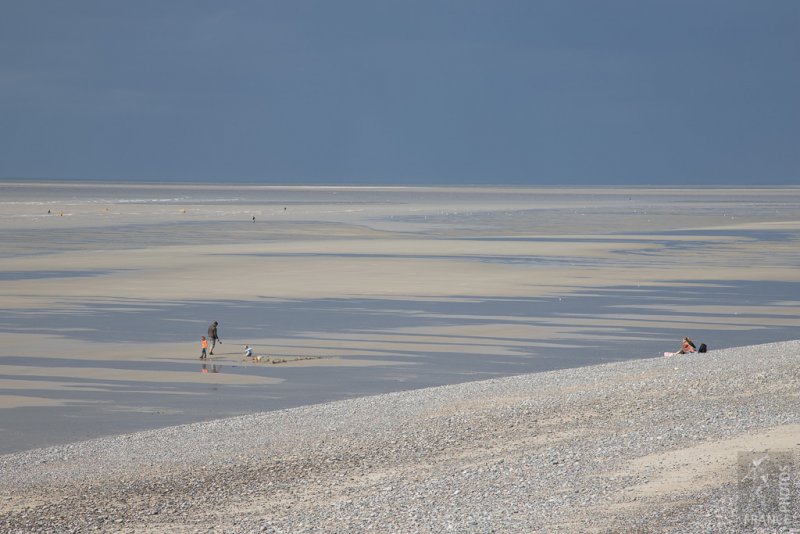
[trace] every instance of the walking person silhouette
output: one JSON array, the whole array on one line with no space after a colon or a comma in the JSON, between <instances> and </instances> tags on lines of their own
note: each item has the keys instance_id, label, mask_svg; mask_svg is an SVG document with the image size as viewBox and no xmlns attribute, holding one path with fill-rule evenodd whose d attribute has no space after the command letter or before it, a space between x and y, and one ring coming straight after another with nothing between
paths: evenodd
<instances>
[{"instance_id":1,"label":"walking person silhouette","mask_svg":"<svg viewBox=\"0 0 800 534\"><path fill-rule=\"evenodd\" d=\"M211 355L215 354L213 352L215 346L218 341L221 345L222 343L221 339L218 336L218 322L214 321L208 328L208 338L211 343L209 354Z\"/></svg>"}]
</instances>

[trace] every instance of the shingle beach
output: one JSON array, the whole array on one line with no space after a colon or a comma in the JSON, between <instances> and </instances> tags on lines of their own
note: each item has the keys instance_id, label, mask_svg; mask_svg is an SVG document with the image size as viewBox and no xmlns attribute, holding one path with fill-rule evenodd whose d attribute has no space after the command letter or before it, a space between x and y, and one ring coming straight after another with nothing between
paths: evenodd
<instances>
[{"instance_id":1,"label":"shingle beach","mask_svg":"<svg viewBox=\"0 0 800 534\"><path fill-rule=\"evenodd\" d=\"M0 456L0 531L7 532L596 532L770 532L800 528L798 511L759 510L762 516L742 516L744 493L737 457L746 452L778 451L795 459L785 469L790 482L788 502L796 505L800 472L800 340L663 358L652 358L388 394L125 435Z\"/></svg>"}]
</instances>

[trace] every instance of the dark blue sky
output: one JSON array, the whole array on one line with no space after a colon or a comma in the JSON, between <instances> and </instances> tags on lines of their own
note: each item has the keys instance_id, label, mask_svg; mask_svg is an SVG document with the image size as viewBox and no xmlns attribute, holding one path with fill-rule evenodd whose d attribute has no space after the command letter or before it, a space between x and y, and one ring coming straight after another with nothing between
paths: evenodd
<instances>
[{"instance_id":1,"label":"dark blue sky","mask_svg":"<svg viewBox=\"0 0 800 534\"><path fill-rule=\"evenodd\" d=\"M800 1L646 1L501 1L217 1L69 1L5 0L0 8L0 178L59 178L120 180L312 183L701 185L800 184Z\"/></svg>"}]
</instances>

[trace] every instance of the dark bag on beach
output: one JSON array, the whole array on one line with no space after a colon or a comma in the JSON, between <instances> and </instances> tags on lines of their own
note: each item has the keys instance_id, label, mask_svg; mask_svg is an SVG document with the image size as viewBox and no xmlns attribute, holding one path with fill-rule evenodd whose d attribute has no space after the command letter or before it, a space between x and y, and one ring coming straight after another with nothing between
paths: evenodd
<instances>
[{"instance_id":1,"label":"dark bag on beach","mask_svg":"<svg viewBox=\"0 0 800 534\"><path fill-rule=\"evenodd\" d=\"M698 353L706 353L707 351L707 346L705 343L701 343L698 349Z\"/></svg>"}]
</instances>

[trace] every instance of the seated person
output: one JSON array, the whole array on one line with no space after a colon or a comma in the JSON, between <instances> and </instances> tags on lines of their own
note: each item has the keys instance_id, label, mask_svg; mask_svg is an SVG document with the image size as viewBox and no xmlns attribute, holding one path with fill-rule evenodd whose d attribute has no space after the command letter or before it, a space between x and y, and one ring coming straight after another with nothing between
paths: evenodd
<instances>
[{"instance_id":1,"label":"seated person","mask_svg":"<svg viewBox=\"0 0 800 534\"><path fill-rule=\"evenodd\" d=\"M695 346L692 340L688 337L684 337L683 339L681 348L676 354L696 353L697 351Z\"/></svg>"},{"instance_id":2,"label":"seated person","mask_svg":"<svg viewBox=\"0 0 800 534\"><path fill-rule=\"evenodd\" d=\"M253 355L253 350L249 345L245 345L245 354L244 352L245 357L252 357Z\"/></svg>"}]
</instances>

